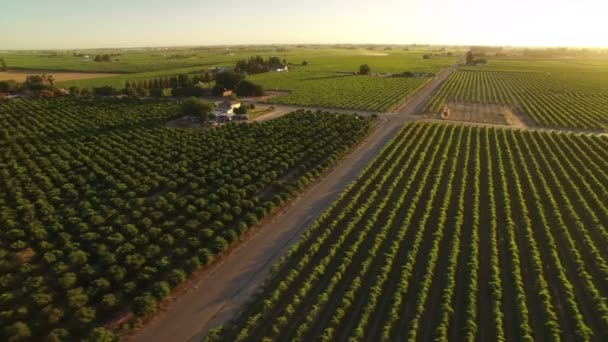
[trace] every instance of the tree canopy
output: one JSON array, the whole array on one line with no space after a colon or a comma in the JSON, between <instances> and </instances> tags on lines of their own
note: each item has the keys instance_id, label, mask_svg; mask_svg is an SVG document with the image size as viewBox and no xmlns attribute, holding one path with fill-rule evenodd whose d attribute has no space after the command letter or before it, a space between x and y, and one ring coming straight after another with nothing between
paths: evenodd
<instances>
[{"instance_id":1,"label":"tree canopy","mask_svg":"<svg viewBox=\"0 0 608 342\"><path fill-rule=\"evenodd\" d=\"M237 85L236 92L239 96L263 96L264 94L264 90L262 86L251 81L247 80L243 80Z\"/></svg>"},{"instance_id":2,"label":"tree canopy","mask_svg":"<svg viewBox=\"0 0 608 342\"><path fill-rule=\"evenodd\" d=\"M241 72L246 72L252 74L267 72L272 69L279 68L283 68L288 62L284 59L282 60L278 57L272 57L264 58L260 56L252 56L248 60L244 59L237 61L235 70Z\"/></svg>"},{"instance_id":3,"label":"tree canopy","mask_svg":"<svg viewBox=\"0 0 608 342\"><path fill-rule=\"evenodd\" d=\"M201 122L206 122L209 116L214 108L214 104L207 102L197 98L189 98L188 100L184 101L181 107L180 114L187 116L195 116L201 118Z\"/></svg>"},{"instance_id":4,"label":"tree canopy","mask_svg":"<svg viewBox=\"0 0 608 342\"><path fill-rule=\"evenodd\" d=\"M216 85L220 85L224 88L230 90L235 90L237 86L241 81L245 79L245 75L243 73L231 71L227 71L216 74Z\"/></svg>"},{"instance_id":5,"label":"tree canopy","mask_svg":"<svg viewBox=\"0 0 608 342\"><path fill-rule=\"evenodd\" d=\"M369 75L371 73L371 69L369 65L368 64L364 64L360 66L359 70L359 74L364 75Z\"/></svg>"},{"instance_id":6,"label":"tree canopy","mask_svg":"<svg viewBox=\"0 0 608 342\"><path fill-rule=\"evenodd\" d=\"M466 64L468 65L472 64L474 59L474 55L473 55L472 51L468 51L466 54Z\"/></svg>"}]
</instances>

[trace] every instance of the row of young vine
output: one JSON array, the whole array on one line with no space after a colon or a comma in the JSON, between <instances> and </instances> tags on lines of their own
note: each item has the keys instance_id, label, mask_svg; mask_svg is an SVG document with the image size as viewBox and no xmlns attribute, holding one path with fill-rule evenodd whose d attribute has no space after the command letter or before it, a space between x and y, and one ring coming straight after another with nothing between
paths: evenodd
<instances>
[{"instance_id":1,"label":"row of young vine","mask_svg":"<svg viewBox=\"0 0 608 342\"><path fill-rule=\"evenodd\" d=\"M430 79L423 77L401 78L392 78L365 76L348 76L340 75L311 80L304 80L292 83L285 83L285 87L291 90L291 94L268 99L268 102L282 104L352 109L383 112L392 109L409 95L414 93Z\"/></svg>"},{"instance_id":2,"label":"row of young vine","mask_svg":"<svg viewBox=\"0 0 608 342\"><path fill-rule=\"evenodd\" d=\"M603 340L608 338L608 255L606 251L608 212L608 141L605 137L424 123L409 123L315 223L275 267L260 293L229 323L210 332L206 341L273 341L348 340L353 341L444 340Z\"/></svg>"},{"instance_id":3,"label":"row of young vine","mask_svg":"<svg viewBox=\"0 0 608 342\"><path fill-rule=\"evenodd\" d=\"M555 75L537 72L464 71L457 71L445 82L437 93L428 103L424 109L425 112L436 113L440 112L446 102L454 101L487 104L495 104L513 106L526 115L537 125L547 127L572 128L598 130L606 129L608 122L608 94L607 89L597 82L590 85L580 81L593 76L585 74Z\"/></svg>"}]
</instances>

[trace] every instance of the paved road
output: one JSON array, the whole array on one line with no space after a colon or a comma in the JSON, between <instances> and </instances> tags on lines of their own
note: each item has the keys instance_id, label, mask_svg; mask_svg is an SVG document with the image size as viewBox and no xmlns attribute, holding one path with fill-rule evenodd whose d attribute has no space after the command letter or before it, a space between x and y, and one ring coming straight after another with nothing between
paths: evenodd
<instances>
[{"instance_id":1,"label":"paved road","mask_svg":"<svg viewBox=\"0 0 608 342\"><path fill-rule=\"evenodd\" d=\"M165 342L200 341L209 330L229 320L242 304L246 302L266 277L271 267L339 194L379 152L382 148L400 129L405 122L416 120L415 112L432 93L449 75L457 66L453 66L442 72L394 113L382 115L378 126L370 136L342 161L324 178L298 197L293 204L274 217L270 222L266 222L251 238L241 244L219 264L215 266L193 285L187 293L183 295L168 308L130 339L135 342Z\"/></svg>"}]
</instances>

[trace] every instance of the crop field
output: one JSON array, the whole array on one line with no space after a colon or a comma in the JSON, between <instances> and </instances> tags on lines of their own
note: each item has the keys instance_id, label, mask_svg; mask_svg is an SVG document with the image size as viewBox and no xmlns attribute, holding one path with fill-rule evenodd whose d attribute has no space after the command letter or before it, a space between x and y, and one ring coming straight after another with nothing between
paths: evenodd
<instances>
[{"instance_id":1,"label":"crop field","mask_svg":"<svg viewBox=\"0 0 608 342\"><path fill-rule=\"evenodd\" d=\"M73 80L79 80L99 78L116 76L116 74L102 73L89 73L67 72L62 72L58 73L53 73L54 78L57 82ZM35 71L10 71L6 72L0 72L0 81L5 80L14 80L20 82L24 82L29 75L36 74L42 74L45 72Z\"/></svg>"},{"instance_id":2,"label":"crop field","mask_svg":"<svg viewBox=\"0 0 608 342\"><path fill-rule=\"evenodd\" d=\"M342 75L323 73L314 73L296 71L287 73L270 73L251 78L263 85L266 89L281 90L290 90L292 94L272 98L266 101L268 103L339 108L376 111L380 112L392 109L408 96L412 94L427 82L430 78L389 78L374 76L364 76Z\"/></svg>"},{"instance_id":3,"label":"crop field","mask_svg":"<svg viewBox=\"0 0 608 342\"><path fill-rule=\"evenodd\" d=\"M208 130L167 129L164 124L176 115L180 102L118 99L59 98L51 100L12 100L0 105L0 279L0 327L0 340L11 340L11 333L31 332L31 341L53 340L74 341L86 336L91 329L128 312L141 316L153 312L159 302L168 296L172 288L183 282L191 273L210 262L259 220L312 180L367 134L371 126L370 120L351 115L298 111L265 123L231 124Z\"/></svg>"},{"instance_id":4,"label":"crop field","mask_svg":"<svg viewBox=\"0 0 608 342\"><path fill-rule=\"evenodd\" d=\"M219 63L238 60L235 56L223 55L222 51L217 50L212 52L204 51L193 51L180 49L140 51L114 49L104 50L78 51L79 53L88 55L90 57L75 56L72 51L20 52L8 52L0 53L0 57L4 58L9 68L16 69L65 71L125 73L133 73L157 71L206 65L214 65ZM113 56L111 62L93 62L95 55L118 54Z\"/></svg>"},{"instance_id":5,"label":"crop field","mask_svg":"<svg viewBox=\"0 0 608 342\"><path fill-rule=\"evenodd\" d=\"M367 63L373 64L386 71L404 71L399 68L399 63L405 59L417 70L434 71L426 69L429 64L443 64L438 62L447 58L441 58L426 60L420 58L423 53L429 53L429 49L419 48L413 48L409 51L403 51L397 48L389 51L356 48L350 49L340 49L327 47L279 49L275 47L195 47L191 48L124 49L81 50L71 51L0 51L0 57L4 58L10 70L16 69L93 72L138 73L183 68L220 65L233 65L237 60L254 55L271 56L276 56L287 59L289 63L299 64L305 59L313 65L321 65L327 70L348 71L357 69L360 64ZM113 54L111 62L96 62L92 61L96 55ZM89 55L88 59L74 54Z\"/></svg>"},{"instance_id":6,"label":"crop field","mask_svg":"<svg viewBox=\"0 0 608 342\"><path fill-rule=\"evenodd\" d=\"M398 104L425 84L430 79L425 77L415 78L387 78L379 76L352 76L353 71L358 71L359 65L368 63L372 68L372 72L389 73L396 73L406 71L421 71L437 73L454 63L455 58L442 57L423 60L420 53L398 51L394 52L378 53L355 51L350 51L350 55L335 55L327 54L319 56L308 56L309 66L294 67L293 71L285 73L269 73L254 75L250 77L252 81L262 84L268 90L290 90L291 94L271 99L269 103L340 108L375 111L386 111L394 109Z\"/></svg>"},{"instance_id":7,"label":"crop field","mask_svg":"<svg viewBox=\"0 0 608 342\"><path fill-rule=\"evenodd\" d=\"M608 74L605 70L606 64L597 63L587 64L576 64L572 62L531 62L528 66L522 61L498 61L496 66L492 60L487 67L467 67L451 75L449 79L429 102L424 109L425 112L439 113L446 101L454 101L515 106L518 111L526 115L538 126L558 128L570 128L588 130L606 130L608 124Z\"/></svg>"},{"instance_id":8,"label":"crop field","mask_svg":"<svg viewBox=\"0 0 608 342\"><path fill-rule=\"evenodd\" d=\"M259 294L232 322L211 332L206 341L430 341L505 341L608 340L608 334L608 193L608 139L600 136L410 122L311 227L273 270Z\"/></svg>"},{"instance_id":9,"label":"crop field","mask_svg":"<svg viewBox=\"0 0 608 342\"><path fill-rule=\"evenodd\" d=\"M270 103L340 108L375 111L383 111L392 109L430 79L424 77L416 78L387 78L379 76L368 77L364 76L357 77L352 75L363 64L369 64L372 68L372 72L395 73L404 71L437 73L455 62L455 57L437 57L422 60L423 50L418 51L384 50L372 51L368 50L330 49L294 49L286 52L235 50L234 55L222 56L209 56L200 60L211 63L191 67L125 74L101 79L80 80L59 82L61 86L97 87L107 85L119 88L124 87L126 81L146 80L162 76L172 76L184 73L195 72L217 65L227 66L234 65L235 58L246 58L254 54L273 54L285 59L291 64L289 73L268 73L252 75L248 78L262 85L268 90L287 90L292 94L272 99ZM304 60L309 64L305 66L300 65Z\"/></svg>"}]
</instances>

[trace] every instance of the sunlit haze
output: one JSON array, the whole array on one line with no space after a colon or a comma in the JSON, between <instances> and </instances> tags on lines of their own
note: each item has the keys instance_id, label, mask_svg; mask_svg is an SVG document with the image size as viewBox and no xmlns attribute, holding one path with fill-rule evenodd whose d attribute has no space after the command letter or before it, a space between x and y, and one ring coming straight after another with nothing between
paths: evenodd
<instances>
[{"instance_id":1,"label":"sunlit haze","mask_svg":"<svg viewBox=\"0 0 608 342\"><path fill-rule=\"evenodd\" d=\"M556 0L474 0L464 1L442 0L310 0L306 1L250 0L245 1L227 0L140 0L118 1L58 0L52 1L20 0L4 2L0 14L0 49L38 49L151 46L250 44L346 43L408 44L412 43L470 45L569 46L607 46L608 25L604 22L608 7L602 0L580 0L576 1Z\"/></svg>"}]
</instances>

